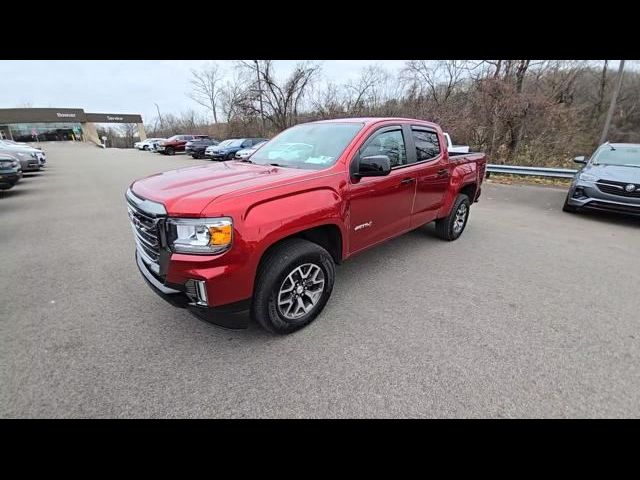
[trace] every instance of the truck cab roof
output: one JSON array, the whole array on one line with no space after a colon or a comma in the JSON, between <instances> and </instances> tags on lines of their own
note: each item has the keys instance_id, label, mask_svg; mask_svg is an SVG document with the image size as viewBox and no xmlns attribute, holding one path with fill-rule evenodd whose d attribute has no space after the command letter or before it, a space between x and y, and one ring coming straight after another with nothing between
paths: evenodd
<instances>
[{"instance_id":1,"label":"truck cab roof","mask_svg":"<svg viewBox=\"0 0 640 480\"><path fill-rule=\"evenodd\" d=\"M434 128L440 128L436 123L418 119L398 117L348 117L346 118L341 118L325 120L321 120L308 123L363 123L366 125L370 125L383 122L397 121L404 123L411 123L415 122L424 125L428 125Z\"/></svg>"}]
</instances>

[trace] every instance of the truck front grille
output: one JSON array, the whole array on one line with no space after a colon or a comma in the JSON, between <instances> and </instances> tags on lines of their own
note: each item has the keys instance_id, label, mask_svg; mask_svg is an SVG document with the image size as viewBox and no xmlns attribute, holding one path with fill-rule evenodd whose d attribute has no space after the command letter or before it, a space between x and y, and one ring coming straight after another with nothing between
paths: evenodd
<instances>
[{"instance_id":1,"label":"truck front grille","mask_svg":"<svg viewBox=\"0 0 640 480\"><path fill-rule=\"evenodd\" d=\"M636 184L632 184L625 182L621 182L601 179L596 182L598 189L604 193L630 198L640 198L640 185ZM631 191L626 190L627 185L634 185L635 188Z\"/></svg>"},{"instance_id":2,"label":"truck front grille","mask_svg":"<svg viewBox=\"0 0 640 480\"><path fill-rule=\"evenodd\" d=\"M161 245L160 236L160 231L161 219L153 216L137 207L127 204L128 213L131 223L138 252L146 263L154 273L158 274L160 270L159 262Z\"/></svg>"}]
</instances>

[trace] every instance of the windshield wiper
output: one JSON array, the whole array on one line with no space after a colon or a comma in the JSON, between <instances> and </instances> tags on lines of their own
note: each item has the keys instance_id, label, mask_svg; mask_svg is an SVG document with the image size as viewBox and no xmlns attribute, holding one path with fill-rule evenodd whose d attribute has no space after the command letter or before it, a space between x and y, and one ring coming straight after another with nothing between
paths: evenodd
<instances>
[{"instance_id":1,"label":"windshield wiper","mask_svg":"<svg viewBox=\"0 0 640 480\"><path fill-rule=\"evenodd\" d=\"M640 168L640 165L634 164L623 164L623 166L631 167Z\"/></svg>"}]
</instances>

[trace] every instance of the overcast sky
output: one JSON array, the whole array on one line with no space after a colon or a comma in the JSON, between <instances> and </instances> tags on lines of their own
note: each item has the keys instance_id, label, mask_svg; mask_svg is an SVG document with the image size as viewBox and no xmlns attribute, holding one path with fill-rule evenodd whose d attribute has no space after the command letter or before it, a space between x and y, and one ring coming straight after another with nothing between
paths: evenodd
<instances>
[{"instance_id":1,"label":"overcast sky","mask_svg":"<svg viewBox=\"0 0 640 480\"><path fill-rule=\"evenodd\" d=\"M181 60L143 60L137 61L75 60L18 61L4 60L0 62L0 108L11 108L28 106L35 107L81 108L88 112L101 113L140 113L146 123L157 116L154 102L158 104L162 113L178 114L189 109L204 112L203 108L185 95L190 91L191 69L199 69L211 61ZM321 62L323 78L339 83L344 82L359 75L361 69L367 65L378 64L392 71L402 68L404 60L374 61L326 60ZM278 77L287 75L297 62L292 60L274 61ZM223 69L231 70L232 61L217 61Z\"/></svg>"},{"instance_id":2,"label":"overcast sky","mask_svg":"<svg viewBox=\"0 0 640 480\"><path fill-rule=\"evenodd\" d=\"M157 115L154 102L158 104L162 113L179 113L191 109L204 113L204 109L185 95L190 91L191 69L200 69L210 61L182 60L123 60L57 60L29 61L3 60L0 64L0 108L35 107L81 108L88 112L101 113L139 113L147 123ZM322 79L342 83L358 76L362 68L368 65L378 64L391 72L396 72L405 65L403 60L364 61L360 60L323 60L322 65ZM274 62L278 77L286 76L297 62L293 60L279 60ZM233 61L218 61L219 65L230 72ZM610 68L617 68L618 61L610 61ZM628 62L632 69L635 62Z\"/></svg>"}]
</instances>

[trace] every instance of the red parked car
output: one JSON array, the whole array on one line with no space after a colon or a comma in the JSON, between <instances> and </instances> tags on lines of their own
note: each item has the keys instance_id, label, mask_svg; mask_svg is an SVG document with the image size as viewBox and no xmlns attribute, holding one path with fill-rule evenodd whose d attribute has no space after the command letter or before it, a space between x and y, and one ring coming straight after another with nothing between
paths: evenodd
<instances>
[{"instance_id":1,"label":"red parked car","mask_svg":"<svg viewBox=\"0 0 640 480\"><path fill-rule=\"evenodd\" d=\"M188 308L200 317L230 328L247 327L248 316L237 313L250 310L252 317L269 331L289 334L314 320L328 301L334 284L335 265L366 249L435 220L437 235L446 240L456 240L465 229L471 205L479 199L487 160L482 153L450 154L441 128L432 122L400 118L355 118L306 123L285 130L244 161L236 160L184 168L133 182L126 194L137 247L137 266L154 291L174 305Z\"/></svg>"},{"instance_id":2,"label":"red parked car","mask_svg":"<svg viewBox=\"0 0 640 480\"><path fill-rule=\"evenodd\" d=\"M173 155L177 152L184 152L187 142L192 141L198 139L207 139L210 137L207 135L175 135L167 139L159 141L155 151L161 153L169 155Z\"/></svg>"}]
</instances>

